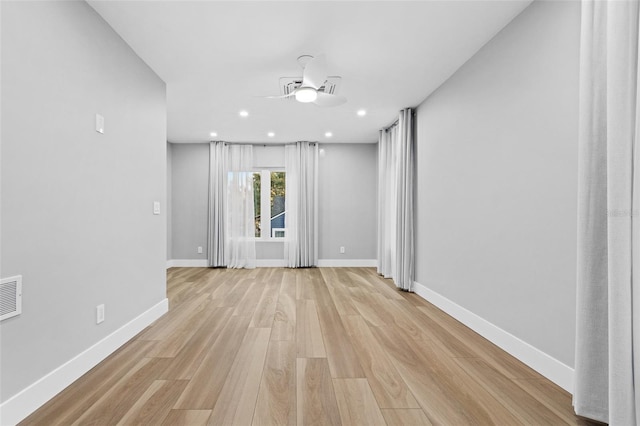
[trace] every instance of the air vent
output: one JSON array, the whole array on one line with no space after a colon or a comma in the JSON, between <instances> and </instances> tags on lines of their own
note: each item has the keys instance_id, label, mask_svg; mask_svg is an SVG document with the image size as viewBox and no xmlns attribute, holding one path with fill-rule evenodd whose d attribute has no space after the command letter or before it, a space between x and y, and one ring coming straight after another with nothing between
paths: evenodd
<instances>
[{"instance_id":1,"label":"air vent","mask_svg":"<svg viewBox=\"0 0 640 426\"><path fill-rule=\"evenodd\" d=\"M21 312L22 284L22 276L16 276L0 280L0 321L4 320L11 317L19 315Z\"/></svg>"},{"instance_id":2,"label":"air vent","mask_svg":"<svg viewBox=\"0 0 640 426\"><path fill-rule=\"evenodd\" d=\"M280 85L280 94L284 96L290 94L302 84L302 77L283 77L279 79ZM338 93L341 77L335 76L330 76L318 90L319 91L330 94L334 94L334 95ZM294 97L290 97L285 99L294 100Z\"/></svg>"}]
</instances>

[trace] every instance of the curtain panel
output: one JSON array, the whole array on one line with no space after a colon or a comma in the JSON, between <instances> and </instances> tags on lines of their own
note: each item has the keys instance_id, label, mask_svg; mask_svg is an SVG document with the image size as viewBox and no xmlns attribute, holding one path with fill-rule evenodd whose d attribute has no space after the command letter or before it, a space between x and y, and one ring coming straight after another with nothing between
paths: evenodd
<instances>
[{"instance_id":1,"label":"curtain panel","mask_svg":"<svg viewBox=\"0 0 640 426\"><path fill-rule=\"evenodd\" d=\"M415 162L415 140L412 108L401 111L396 125L380 131L378 150L379 155L378 184L378 273L388 278L392 278L398 288L408 291L413 291L415 263L414 220Z\"/></svg>"},{"instance_id":2,"label":"curtain panel","mask_svg":"<svg viewBox=\"0 0 640 426\"><path fill-rule=\"evenodd\" d=\"M292 268L317 266L318 260L318 155L318 143L298 142L296 144L285 146L285 167L286 173L285 182L287 194L285 201L286 219L285 258L288 267Z\"/></svg>"},{"instance_id":3,"label":"curtain panel","mask_svg":"<svg viewBox=\"0 0 640 426\"><path fill-rule=\"evenodd\" d=\"M254 202L253 189L253 149L251 145L230 145L223 142L211 142L210 147L209 219L208 246L209 251L208 262L211 267L246 268L256 268L256 263Z\"/></svg>"},{"instance_id":4,"label":"curtain panel","mask_svg":"<svg viewBox=\"0 0 640 426\"><path fill-rule=\"evenodd\" d=\"M227 177L225 160L226 158L225 142L210 142L209 192L208 245L208 263L210 267L222 267L226 266L225 255L225 239L226 241L225 229L226 211L225 198L227 187Z\"/></svg>"},{"instance_id":5,"label":"curtain panel","mask_svg":"<svg viewBox=\"0 0 640 426\"><path fill-rule=\"evenodd\" d=\"M640 267L640 192L640 153L638 147L639 127L638 64L639 9L637 1L582 1L579 154L577 312L574 407L577 414L614 425L635 425L640 423L640 289L638 282Z\"/></svg>"},{"instance_id":6,"label":"curtain panel","mask_svg":"<svg viewBox=\"0 0 640 426\"><path fill-rule=\"evenodd\" d=\"M378 253L378 265L377 269L378 273L386 278L392 278L395 274L394 266L396 253L395 246L396 230L395 227L397 211L395 207L395 202L397 195L397 187L395 183L396 170L396 159L393 141L397 138L397 125L393 127L379 132L378 155L378 245L377 249Z\"/></svg>"},{"instance_id":7,"label":"curtain panel","mask_svg":"<svg viewBox=\"0 0 640 426\"><path fill-rule=\"evenodd\" d=\"M253 185L253 147L249 145L227 145L227 174L228 182L227 186L225 242L225 260L227 268L256 268L255 222Z\"/></svg>"}]
</instances>

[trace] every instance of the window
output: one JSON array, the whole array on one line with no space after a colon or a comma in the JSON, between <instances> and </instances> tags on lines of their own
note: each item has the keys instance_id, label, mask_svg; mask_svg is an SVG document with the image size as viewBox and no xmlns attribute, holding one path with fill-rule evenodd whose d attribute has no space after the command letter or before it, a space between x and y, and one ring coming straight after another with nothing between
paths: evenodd
<instances>
[{"instance_id":1,"label":"window","mask_svg":"<svg viewBox=\"0 0 640 426\"><path fill-rule=\"evenodd\" d=\"M285 219L286 215L285 206L286 192L285 177L286 175L284 171L275 171L263 170L253 174L254 199L255 217L255 237L263 239L280 238L284 238L286 233L285 224ZM269 214L263 216L262 212L268 212Z\"/></svg>"},{"instance_id":2,"label":"window","mask_svg":"<svg viewBox=\"0 0 640 426\"><path fill-rule=\"evenodd\" d=\"M253 175L254 202L255 226L255 237L260 239L261 235L261 172L254 172Z\"/></svg>"}]
</instances>

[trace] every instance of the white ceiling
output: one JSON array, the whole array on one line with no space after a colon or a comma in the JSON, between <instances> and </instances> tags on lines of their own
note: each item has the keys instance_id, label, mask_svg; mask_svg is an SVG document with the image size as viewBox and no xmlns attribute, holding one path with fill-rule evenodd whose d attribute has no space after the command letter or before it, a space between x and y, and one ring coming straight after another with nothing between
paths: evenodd
<instances>
[{"instance_id":1,"label":"white ceiling","mask_svg":"<svg viewBox=\"0 0 640 426\"><path fill-rule=\"evenodd\" d=\"M367 143L377 141L377 131L395 120L400 109L417 106L435 89L529 4L530 0L485 1L248 1L141 1L89 0L88 2L167 84L168 138L169 142L205 142L212 139L239 142L289 142L298 140ZM329 74L342 76L340 93L348 98L348 103L337 107L323 108L288 100L263 99L259 96L279 95L279 77L302 75L302 70L295 59L302 54L326 54ZM367 110L366 117L357 117L356 111L362 108ZM246 118L238 117L242 108L251 114ZM330 140L323 136L327 131L334 133ZM267 138L268 131L276 132L274 138ZM210 137L212 130L218 133L217 137Z\"/></svg>"}]
</instances>

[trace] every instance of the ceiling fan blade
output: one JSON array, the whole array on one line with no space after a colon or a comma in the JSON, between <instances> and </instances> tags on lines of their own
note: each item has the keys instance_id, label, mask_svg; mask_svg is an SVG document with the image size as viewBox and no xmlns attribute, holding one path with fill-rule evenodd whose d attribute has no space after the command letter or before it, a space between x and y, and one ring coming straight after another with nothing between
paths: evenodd
<instances>
[{"instance_id":1,"label":"ceiling fan blade","mask_svg":"<svg viewBox=\"0 0 640 426\"><path fill-rule=\"evenodd\" d=\"M282 99L294 96L295 95L295 91L292 92L286 95L268 96L260 96L258 97L269 99Z\"/></svg>"},{"instance_id":2,"label":"ceiling fan blade","mask_svg":"<svg viewBox=\"0 0 640 426\"><path fill-rule=\"evenodd\" d=\"M302 86L311 87L318 89L324 84L327 79L327 67L324 55L319 55L308 61L303 70L303 79Z\"/></svg>"},{"instance_id":3,"label":"ceiling fan blade","mask_svg":"<svg viewBox=\"0 0 640 426\"><path fill-rule=\"evenodd\" d=\"M317 92L317 99L313 102L317 105L321 107L331 107L341 105L346 103L347 99L343 96L338 95L334 95L322 92Z\"/></svg>"}]
</instances>

